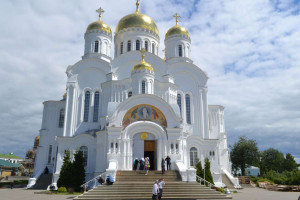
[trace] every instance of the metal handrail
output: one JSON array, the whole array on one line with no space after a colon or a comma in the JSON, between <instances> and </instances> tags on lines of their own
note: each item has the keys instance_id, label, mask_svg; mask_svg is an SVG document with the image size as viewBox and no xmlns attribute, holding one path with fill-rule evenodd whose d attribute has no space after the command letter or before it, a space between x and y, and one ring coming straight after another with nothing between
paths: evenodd
<instances>
[{"instance_id":1,"label":"metal handrail","mask_svg":"<svg viewBox=\"0 0 300 200\"><path fill-rule=\"evenodd\" d=\"M213 185L215 188L215 185L207 181L201 177L200 177L196 175L196 181L198 178L200 185L206 185L210 187L210 189Z\"/></svg>"},{"instance_id":2,"label":"metal handrail","mask_svg":"<svg viewBox=\"0 0 300 200\"><path fill-rule=\"evenodd\" d=\"M104 175L107 173L108 172L105 172L97 176L83 184L80 186L84 188L84 192L88 192L86 190L90 183L92 183L91 187L92 189L99 185L100 185L98 181L99 176L100 177L103 177L104 176L104 179L105 181L105 177Z\"/></svg>"}]
</instances>

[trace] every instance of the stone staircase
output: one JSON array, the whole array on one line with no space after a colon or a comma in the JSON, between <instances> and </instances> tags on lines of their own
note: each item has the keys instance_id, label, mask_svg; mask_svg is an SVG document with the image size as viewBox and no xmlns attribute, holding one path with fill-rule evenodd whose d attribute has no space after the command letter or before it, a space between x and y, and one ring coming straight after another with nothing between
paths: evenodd
<instances>
[{"instance_id":1,"label":"stone staircase","mask_svg":"<svg viewBox=\"0 0 300 200\"><path fill-rule=\"evenodd\" d=\"M117 173L116 182L112 185L103 185L95 188L91 190L86 193L75 198L77 200L121 200L119 199L126 200L132 199L145 200L150 200L152 196L152 189L154 181L162 177L164 178L166 183L164 188L163 195L163 199L176 199L180 200L189 199L232 199L232 198L209 188L204 186L202 186L198 183L190 183L182 182L179 174L175 171L168 171L162 176L160 171L150 171L146 176L144 171L120 171Z\"/></svg>"}]
</instances>

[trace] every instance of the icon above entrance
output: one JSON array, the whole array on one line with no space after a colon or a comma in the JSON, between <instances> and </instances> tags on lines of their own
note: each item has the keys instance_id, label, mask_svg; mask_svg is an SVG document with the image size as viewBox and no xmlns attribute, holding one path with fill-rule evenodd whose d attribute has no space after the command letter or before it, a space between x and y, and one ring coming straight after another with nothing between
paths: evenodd
<instances>
[{"instance_id":1,"label":"icon above entrance","mask_svg":"<svg viewBox=\"0 0 300 200\"><path fill-rule=\"evenodd\" d=\"M122 124L123 130L130 124L137 121L151 121L156 123L160 125L164 128L167 128L167 121L164 115L161 110L160 110L154 106L145 104L141 104L131 108L124 116Z\"/></svg>"}]
</instances>

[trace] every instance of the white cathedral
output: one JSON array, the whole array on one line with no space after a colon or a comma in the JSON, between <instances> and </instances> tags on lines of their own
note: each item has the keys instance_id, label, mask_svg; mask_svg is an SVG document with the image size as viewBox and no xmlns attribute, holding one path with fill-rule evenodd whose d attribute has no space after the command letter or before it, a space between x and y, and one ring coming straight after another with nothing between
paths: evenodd
<instances>
[{"instance_id":1,"label":"white cathedral","mask_svg":"<svg viewBox=\"0 0 300 200\"><path fill-rule=\"evenodd\" d=\"M227 174L228 178L233 178L230 174L229 152L227 145L227 137L224 125L224 107L217 105L208 105L207 98L207 86L208 76L203 70L194 64L191 58L191 40L190 35L186 28L178 25L178 14L174 15L177 23L165 33L165 59L158 56L160 40L158 27L152 18L139 12L139 0L135 12L124 17L118 22L113 38L111 28L101 20L102 8L98 9L99 19L88 26L85 33L85 49L81 60L67 68L67 93L61 101L44 101L43 119L40 134L40 140L35 163L35 178L39 177L47 166L52 174L54 184L58 179L63 160L65 150L70 150L72 154L78 150L82 151L86 162L86 181L104 172L111 173L117 180L116 171L121 170L132 170L134 158L149 157L152 170L161 170L161 159L169 156L172 162L171 166L172 170L178 170L183 181L195 181L196 177L195 165L198 158L204 163L205 157L209 158L211 165L211 170L215 184L222 184L222 174ZM111 48L114 48L114 56L111 55Z\"/></svg>"}]
</instances>

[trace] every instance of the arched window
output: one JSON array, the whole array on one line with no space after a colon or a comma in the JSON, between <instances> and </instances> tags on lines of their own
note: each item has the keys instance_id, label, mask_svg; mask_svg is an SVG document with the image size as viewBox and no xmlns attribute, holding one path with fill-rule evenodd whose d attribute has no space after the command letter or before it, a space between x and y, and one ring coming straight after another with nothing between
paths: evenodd
<instances>
[{"instance_id":1,"label":"arched window","mask_svg":"<svg viewBox=\"0 0 300 200\"><path fill-rule=\"evenodd\" d=\"M59 128L63 128L64 124L64 120L65 114L64 109L61 109L60 112L59 118L59 122L58 126Z\"/></svg>"},{"instance_id":2,"label":"arched window","mask_svg":"<svg viewBox=\"0 0 300 200\"><path fill-rule=\"evenodd\" d=\"M128 52L131 51L131 43L130 39L127 43L127 50Z\"/></svg>"},{"instance_id":3,"label":"arched window","mask_svg":"<svg viewBox=\"0 0 300 200\"><path fill-rule=\"evenodd\" d=\"M132 91L129 91L128 94L128 98L132 96Z\"/></svg>"},{"instance_id":4,"label":"arched window","mask_svg":"<svg viewBox=\"0 0 300 200\"><path fill-rule=\"evenodd\" d=\"M136 40L136 49L137 51L140 50L140 40Z\"/></svg>"},{"instance_id":5,"label":"arched window","mask_svg":"<svg viewBox=\"0 0 300 200\"><path fill-rule=\"evenodd\" d=\"M155 51L155 45L156 44L152 43L152 52L154 55Z\"/></svg>"},{"instance_id":6,"label":"arched window","mask_svg":"<svg viewBox=\"0 0 300 200\"><path fill-rule=\"evenodd\" d=\"M183 45L179 45L178 47L179 57L183 57L182 46Z\"/></svg>"},{"instance_id":7,"label":"arched window","mask_svg":"<svg viewBox=\"0 0 300 200\"><path fill-rule=\"evenodd\" d=\"M188 94L186 94L185 98L186 96L186 120L187 124L191 124L191 116L190 101L190 95Z\"/></svg>"},{"instance_id":8,"label":"arched window","mask_svg":"<svg viewBox=\"0 0 300 200\"><path fill-rule=\"evenodd\" d=\"M89 113L90 101L90 93L88 90L85 94L84 107L84 122L88 122Z\"/></svg>"},{"instance_id":9,"label":"arched window","mask_svg":"<svg viewBox=\"0 0 300 200\"><path fill-rule=\"evenodd\" d=\"M99 92L97 92L99 91L95 92L94 101L94 109L93 118L93 122L98 122L99 107Z\"/></svg>"},{"instance_id":10,"label":"arched window","mask_svg":"<svg viewBox=\"0 0 300 200\"><path fill-rule=\"evenodd\" d=\"M120 47L120 54L123 54L123 42L121 42Z\"/></svg>"},{"instance_id":11,"label":"arched window","mask_svg":"<svg viewBox=\"0 0 300 200\"><path fill-rule=\"evenodd\" d=\"M84 159L84 166L86 167L87 166L88 154L88 148L85 146L81 146L79 151L81 151Z\"/></svg>"},{"instance_id":12,"label":"arched window","mask_svg":"<svg viewBox=\"0 0 300 200\"><path fill-rule=\"evenodd\" d=\"M179 107L181 113L181 101L182 103L181 98L181 94L177 94L177 103Z\"/></svg>"},{"instance_id":13,"label":"arched window","mask_svg":"<svg viewBox=\"0 0 300 200\"><path fill-rule=\"evenodd\" d=\"M99 42L97 41L95 41L95 45L94 52L97 53L98 53L99 47Z\"/></svg>"},{"instance_id":14,"label":"arched window","mask_svg":"<svg viewBox=\"0 0 300 200\"><path fill-rule=\"evenodd\" d=\"M148 41L145 41L145 50L148 51Z\"/></svg>"},{"instance_id":15,"label":"arched window","mask_svg":"<svg viewBox=\"0 0 300 200\"><path fill-rule=\"evenodd\" d=\"M195 166L197 162L197 149L194 147L193 146L190 150L190 166Z\"/></svg>"},{"instance_id":16,"label":"arched window","mask_svg":"<svg viewBox=\"0 0 300 200\"><path fill-rule=\"evenodd\" d=\"M142 84L142 94L145 94L146 90L146 83L143 79Z\"/></svg>"}]
</instances>

